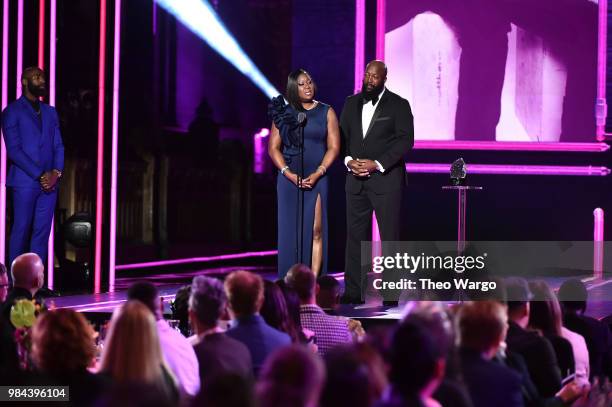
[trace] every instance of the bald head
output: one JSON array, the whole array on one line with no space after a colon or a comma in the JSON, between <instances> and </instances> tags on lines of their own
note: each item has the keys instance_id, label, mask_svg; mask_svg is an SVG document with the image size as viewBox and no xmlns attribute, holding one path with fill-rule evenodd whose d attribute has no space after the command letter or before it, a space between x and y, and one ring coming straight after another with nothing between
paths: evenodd
<instances>
[{"instance_id":1,"label":"bald head","mask_svg":"<svg viewBox=\"0 0 612 407\"><path fill-rule=\"evenodd\" d=\"M316 277L310 268L303 264L296 264L290 268L285 278L285 282L295 290L301 302L313 302L315 297Z\"/></svg>"},{"instance_id":2,"label":"bald head","mask_svg":"<svg viewBox=\"0 0 612 407\"><path fill-rule=\"evenodd\" d=\"M362 90L362 94L365 100L372 100L380 95L384 88L387 77L387 68L383 61L375 60L368 63L364 76Z\"/></svg>"},{"instance_id":3,"label":"bald head","mask_svg":"<svg viewBox=\"0 0 612 407\"><path fill-rule=\"evenodd\" d=\"M34 253L26 253L16 257L12 264L11 271L14 283L14 287L18 287L30 290L34 296L36 291L42 287L44 282L44 266L39 256Z\"/></svg>"},{"instance_id":4,"label":"bald head","mask_svg":"<svg viewBox=\"0 0 612 407\"><path fill-rule=\"evenodd\" d=\"M386 78L387 74L387 68L386 64L382 61L378 60L373 60L368 63L366 67L366 72L371 69L372 69L379 72L382 78Z\"/></svg>"},{"instance_id":5,"label":"bald head","mask_svg":"<svg viewBox=\"0 0 612 407\"><path fill-rule=\"evenodd\" d=\"M44 72L43 70L39 68L34 66L31 66L24 69L21 76L21 80L30 80L35 76L39 75L43 75L44 77Z\"/></svg>"}]
</instances>

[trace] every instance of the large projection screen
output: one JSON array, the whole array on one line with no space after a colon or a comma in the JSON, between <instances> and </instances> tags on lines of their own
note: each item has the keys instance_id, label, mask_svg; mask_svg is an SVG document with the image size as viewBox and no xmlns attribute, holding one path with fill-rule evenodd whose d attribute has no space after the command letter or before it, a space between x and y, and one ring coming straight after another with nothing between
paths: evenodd
<instances>
[{"instance_id":1,"label":"large projection screen","mask_svg":"<svg viewBox=\"0 0 612 407\"><path fill-rule=\"evenodd\" d=\"M598 1L587 0L385 0L384 58L389 70L387 88L410 100L415 118L415 136L417 140L448 141L561 142L596 142L595 104L597 93L597 63Z\"/></svg>"}]
</instances>

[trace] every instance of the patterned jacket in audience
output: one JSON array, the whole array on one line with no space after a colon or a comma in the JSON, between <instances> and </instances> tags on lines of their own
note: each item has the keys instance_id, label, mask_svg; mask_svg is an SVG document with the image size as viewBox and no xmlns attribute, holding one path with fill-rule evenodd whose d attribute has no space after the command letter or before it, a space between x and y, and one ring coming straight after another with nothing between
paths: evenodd
<instances>
[{"instance_id":1,"label":"patterned jacket in audience","mask_svg":"<svg viewBox=\"0 0 612 407\"><path fill-rule=\"evenodd\" d=\"M340 318L328 315L317 305L313 304L305 304L300 306L300 318L302 327L311 330L315 332L319 355L325 355L329 350L338 345L351 342L352 338L348 325L348 320L344 318Z\"/></svg>"}]
</instances>

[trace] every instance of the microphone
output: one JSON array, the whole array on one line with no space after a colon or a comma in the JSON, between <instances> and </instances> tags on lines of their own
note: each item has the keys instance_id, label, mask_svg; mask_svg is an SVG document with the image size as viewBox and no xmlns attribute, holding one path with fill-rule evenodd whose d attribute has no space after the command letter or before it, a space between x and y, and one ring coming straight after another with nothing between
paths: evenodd
<instances>
[{"instance_id":1,"label":"microphone","mask_svg":"<svg viewBox=\"0 0 612 407\"><path fill-rule=\"evenodd\" d=\"M306 114L303 112L299 112L297 117L297 121L299 126L305 126L307 118Z\"/></svg>"}]
</instances>

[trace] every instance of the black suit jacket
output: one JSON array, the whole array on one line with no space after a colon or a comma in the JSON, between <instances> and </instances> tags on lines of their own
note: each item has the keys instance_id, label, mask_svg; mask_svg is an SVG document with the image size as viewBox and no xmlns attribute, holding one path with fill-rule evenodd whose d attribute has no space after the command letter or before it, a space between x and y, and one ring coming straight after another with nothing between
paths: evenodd
<instances>
[{"instance_id":1,"label":"black suit jacket","mask_svg":"<svg viewBox=\"0 0 612 407\"><path fill-rule=\"evenodd\" d=\"M521 389L521 379L520 375L511 369L495 362L491 360L486 360L477 352L469 349L461 348L460 353L462 376L467 386L474 406L477 407L503 406L512 407L519 407L524 405Z\"/></svg>"},{"instance_id":2,"label":"black suit jacket","mask_svg":"<svg viewBox=\"0 0 612 407\"><path fill-rule=\"evenodd\" d=\"M199 363L200 379L204 388L210 380L219 375L228 373L237 374L248 379L252 377L252 365L251 356L248 348L242 343L222 333L216 333L205 336L194 348Z\"/></svg>"},{"instance_id":3,"label":"black suit jacket","mask_svg":"<svg viewBox=\"0 0 612 407\"><path fill-rule=\"evenodd\" d=\"M386 171L384 173L376 172L368 178L359 179L351 175L347 176L346 185L346 191L350 193L359 193L366 183L375 193L385 193L400 189L405 183L405 166L403 156L414 146L414 134L413 117L409 102L386 88L377 106L368 129L362 129L362 116L363 100L360 93L347 98L340 117L340 127L344 143L345 156L351 156L355 159L369 159L378 161Z\"/></svg>"},{"instance_id":4,"label":"black suit jacket","mask_svg":"<svg viewBox=\"0 0 612 407\"><path fill-rule=\"evenodd\" d=\"M548 339L552 346L553 346L562 377L566 377L575 372L575 361L572 347L570 342L566 339L560 336L552 335L545 335L545 338Z\"/></svg>"},{"instance_id":5,"label":"black suit jacket","mask_svg":"<svg viewBox=\"0 0 612 407\"><path fill-rule=\"evenodd\" d=\"M550 342L545 338L532 331L528 331L522 328L513 321L509 321L509 327L506 338L509 351L518 353L524 358L531 378L538 390L539 394L543 397L553 397L561 388L561 382L562 378L557 359L553 348Z\"/></svg>"}]
</instances>

